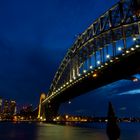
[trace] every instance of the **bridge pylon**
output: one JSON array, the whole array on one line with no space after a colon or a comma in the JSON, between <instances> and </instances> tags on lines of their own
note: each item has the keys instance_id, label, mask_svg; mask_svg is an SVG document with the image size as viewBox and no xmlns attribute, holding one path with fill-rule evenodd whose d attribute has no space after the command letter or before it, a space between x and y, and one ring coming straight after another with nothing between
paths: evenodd
<instances>
[{"instance_id":1,"label":"bridge pylon","mask_svg":"<svg viewBox=\"0 0 140 140\"><path fill-rule=\"evenodd\" d=\"M38 112L38 118L37 116L38 120L43 121L41 120L45 120L45 116L43 112L44 112L44 107L43 109L42 103L46 97L45 93L42 93L40 96L39 106L38 109L39 107Z\"/></svg>"}]
</instances>

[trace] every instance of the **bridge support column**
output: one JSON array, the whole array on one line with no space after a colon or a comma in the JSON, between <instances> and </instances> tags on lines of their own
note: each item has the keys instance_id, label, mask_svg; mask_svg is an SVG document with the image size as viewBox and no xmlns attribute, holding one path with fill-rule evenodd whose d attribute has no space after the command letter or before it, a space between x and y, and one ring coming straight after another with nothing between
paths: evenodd
<instances>
[{"instance_id":1,"label":"bridge support column","mask_svg":"<svg viewBox=\"0 0 140 140\"><path fill-rule=\"evenodd\" d=\"M103 59L102 54L102 49L100 49L100 59L101 65L103 62L103 60L102 57Z\"/></svg>"},{"instance_id":2,"label":"bridge support column","mask_svg":"<svg viewBox=\"0 0 140 140\"><path fill-rule=\"evenodd\" d=\"M138 24L138 28L139 34L140 36L140 21Z\"/></svg>"},{"instance_id":3,"label":"bridge support column","mask_svg":"<svg viewBox=\"0 0 140 140\"><path fill-rule=\"evenodd\" d=\"M91 62L91 56L89 56L88 61L88 67L90 70Z\"/></svg>"},{"instance_id":4,"label":"bridge support column","mask_svg":"<svg viewBox=\"0 0 140 140\"><path fill-rule=\"evenodd\" d=\"M97 62L96 51L94 53L94 62L95 60L94 64L95 62L95 67L97 67Z\"/></svg>"},{"instance_id":5,"label":"bridge support column","mask_svg":"<svg viewBox=\"0 0 140 140\"><path fill-rule=\"evenodd\" d=\"M60 104L61 103L52 102L54 103L46 103L44 106L44 112L47 123L48 122L54 121L52 120L57 116Z\"/></svg>"},{"instance_id":6,"label":"bridge support column","mask_svg":"<svg viewBox=\"0 0 140 140\"><path fill-rule=\"evenodd\" d=\"M74 72L75 79L79 74L79 60L78 55L76 55L74 60L74 64L75 74Z\"/></svg>"},{"instance_id":7,"label":"bridge support column","mask_svg":"<svg viewBox=\"0 0 140 140\"><path fill-rule=\"evenodd\" d=\"M113 57L117 56L116 55L116 43L115 40L112 44L113 48Z\"/></svg>"},{"instance_id":8,"label":"bridge support column","mask_svg":"<svg viewBox=\"0 0 140 140\"><path fill-rule=\"evenodd\" d=\"M125 29L123 25L122 28L122 36L124 48L123 46L124 49L124 53L126 50L126 38Z\"/></svg>"},{"instance_id":9,"label":"bridge support column","mask_svg":"<svg viewBox=\"0 0 140 140\"><path fill-rule=\"evenodd\" d=\"M73 80L73 62L71 60L70 65L70 81Z\"/></svg>"},{"instance_id":10,"label":"bridge support column","mask_svg":"<svg viewBox=\"0 0 140 140\"><path fill-rule=\"evenodd\" d=\"M102 54L103 56L102 60L103 58L103 64L105 61L105 51L104 50L105 48L103 46L102 50Z\"/></svg>"},{"instance_id":11,"label":"bridge support column","mask_svg":"<svg viewBox=\"0 0 140 140\"><path fill-rule=\"evenodd\" d=\"M76 68L76 78L79 74L79 65L77 61Z\"/></svg>"}]
</instances>

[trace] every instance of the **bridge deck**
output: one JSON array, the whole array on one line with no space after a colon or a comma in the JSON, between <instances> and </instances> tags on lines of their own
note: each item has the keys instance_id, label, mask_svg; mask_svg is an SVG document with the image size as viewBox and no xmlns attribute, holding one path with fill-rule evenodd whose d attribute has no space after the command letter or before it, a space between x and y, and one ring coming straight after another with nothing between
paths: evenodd
<instances>
[{"instance_id":1,"label":"bridge deck","mask_svg":"<svg viewBox=\"0 0 140 140\"><path fill-rule=\"evenodd\" d=\"M64 102L69 100L75 97L90 91L92 90L108 84L118 80L125 79L132 75L140 72L140 49L137 49L137 50L130 53L126 54L118 59L114 59L112 63L108 63L108 65L103 67L103 68L97 70L96 72L92 73L91 73L84 78L78 82L74 84L59 94L55 96L55 100L59 101L60 102ZM96 73L97 76L96 77L92 76Z\"/></svg>"}]
</instances>

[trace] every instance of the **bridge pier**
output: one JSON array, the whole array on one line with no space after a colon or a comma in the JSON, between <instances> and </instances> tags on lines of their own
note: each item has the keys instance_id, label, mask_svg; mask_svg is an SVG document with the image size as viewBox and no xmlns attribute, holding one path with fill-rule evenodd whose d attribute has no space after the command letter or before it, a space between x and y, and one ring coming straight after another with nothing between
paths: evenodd
<instances>
[{"instance_id":1,"label":"bridge pier","mask_svg":"<svg viewBox=\"0 0 140 140\"><path fill-rule=\"evenodd\" d=\"M43 106L43 110L46 121L49 122L53 121L53 119L57 116L60 104L61 103L56 102L53 102L49 103L45 103Z\"/></svg>"}]
</instances>

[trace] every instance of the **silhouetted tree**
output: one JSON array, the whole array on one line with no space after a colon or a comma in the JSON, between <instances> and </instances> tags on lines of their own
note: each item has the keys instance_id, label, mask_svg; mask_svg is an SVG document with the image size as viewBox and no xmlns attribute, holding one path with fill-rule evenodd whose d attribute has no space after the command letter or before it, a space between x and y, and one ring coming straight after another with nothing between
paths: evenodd
<instances>
[{"instance_id":1,"label":"silhouetted tree","mask_svg":"<svg viewBox=\"0 0 140 140\"><path fill-rule=\"evenodd\" d=\"M115 113L112 106L111 102L109 102L108 111L108 121L107 125L106 132L108 136L109 140L118 140L120 137L120 131L119 127L117 123L117 116L116 118Z\"/></svg>"}]
</instances>

